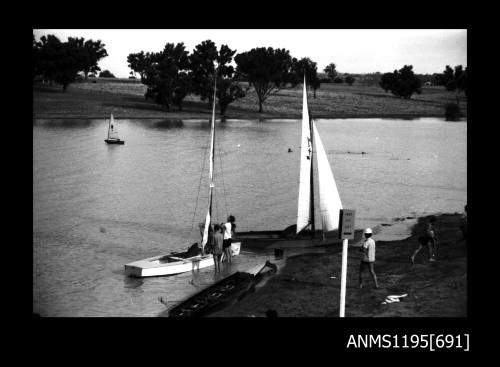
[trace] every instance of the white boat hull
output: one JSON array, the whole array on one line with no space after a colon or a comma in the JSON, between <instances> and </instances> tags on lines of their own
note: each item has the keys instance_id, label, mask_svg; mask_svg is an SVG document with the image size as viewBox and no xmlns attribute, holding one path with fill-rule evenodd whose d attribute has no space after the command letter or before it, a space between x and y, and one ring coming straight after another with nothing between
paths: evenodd
<instances>
[{"instance_id":1,"label":"white boat hull","mask_svg":"<svg viewBox=\"0 0 500 367\"><path fill-rule=\"evenodd\" d=\"M203 256L200 255L173 262L162 262L160 259L170 255L162 255L149 258L133 262L125 265L125 274L129 276L138 277L160 276L177 274L192 271L196 271L200 269L214 265L214 262L212 254L208 254ZM239 254L241 246L241 242L236 242L231 244L231 252L234 257Z\"/></svg>"}]
</instances>

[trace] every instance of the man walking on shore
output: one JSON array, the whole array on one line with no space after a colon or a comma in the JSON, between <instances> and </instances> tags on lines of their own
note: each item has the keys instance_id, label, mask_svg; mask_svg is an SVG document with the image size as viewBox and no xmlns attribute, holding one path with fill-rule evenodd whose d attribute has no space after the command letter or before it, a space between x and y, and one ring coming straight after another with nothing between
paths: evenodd
<instances>
[{"instance_id":1,"label":"man walking on shore","mask_svg":"<svg viewBox=\"0 0 500 367\"><path fill-rule=\"evenodd\" d=\"M359 287L363 289L362 274L365 268L368 268L371 275L374 281L376 288L379 288L376 275L374 270L375 256L375 241L371 238L372 234L371 228L366 228L364 232L365 240L360 250L363 252L363 257L360 263L359 274Z\"/></svg>"}]
</instances>

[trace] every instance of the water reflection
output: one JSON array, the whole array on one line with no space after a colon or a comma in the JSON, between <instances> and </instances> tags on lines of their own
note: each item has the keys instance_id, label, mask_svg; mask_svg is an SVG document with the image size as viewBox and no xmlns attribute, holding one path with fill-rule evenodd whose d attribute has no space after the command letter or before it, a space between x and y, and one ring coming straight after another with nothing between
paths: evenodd
<instances>
[{"instance_id":1,"label":"water reflection","mask_svg":"<svg viewBox=\"0 0 500 367\"><path fill-rule=\"evenodd\" d=\"M88 119L78 119L80 118L72 119L68 119L33 119L33 126L41 126L51 128L77 128L88 127L93 124L94 120Z\"/></svg>"},{"instance_id":2,"label":"water reflection","mask_svg":"<svg viewBox=\"0 0 500 367\"><path fill-rule=\"evenodd\" d=\"M179 119L166 119L164 120L156 121L151 124L151 127L157 129L175 129L184 128L184 124L183 120Z\"/></svg>"},{"instance_id":3,"label":"water reflection","mask_svg":"<svg viewBox=\"0 0 500 367\"><path fill-rule=\"evenodd\" d=\"M139 287L143 285L144 283L144 278L130 277L125 275L123 271L122 274L124 274L124 288L134 289Z\"/></svg>"}]
</instances>

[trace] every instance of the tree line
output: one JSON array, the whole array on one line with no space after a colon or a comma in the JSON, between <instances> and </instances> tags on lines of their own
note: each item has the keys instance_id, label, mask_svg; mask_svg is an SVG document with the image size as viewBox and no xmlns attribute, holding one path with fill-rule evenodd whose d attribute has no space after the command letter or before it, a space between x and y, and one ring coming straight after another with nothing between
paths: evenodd
<instances>
[{"instance_id":1,"label":"tree line","mask_svg":"<svg viewBox=\"0 0 500 367\"><path fill-rule=\"evenodd\" d=\"M216 97L222 116L231 103L245 96L251 87L255 90L260 114L266 100L271 96L286 88L293 88L303 81L305 75L308 85L313 91L313 98L323 82L346 83L351 85L356 81L352 75L345 75L344 79L339 78L335 63L331 63L323 69L328 78L319 78L317 70L317 63L306 57L299 59L291 56L289 51L285 49L266 47L255 48L238 54L226 45L221 45L218 49L213 41L207 39L196 46L190 54L182 43L166 43L162 51L156 52L142 52L128 54L127 61L130 69L139 74L142 82L147 88L144 97L164 106L168 112L175 105L181 111L185 97L189 94L198 95L210 108L213 102L214 77L217 83ZM104 44L99 40L95 41L69 37L67 42L62 42L53 35L44 36L37 42L33 34L33 81L38 74L61 85L64 91L70 83L74 82L78 73L83 73L85 77L100 70L97 62L108 55ZM386 92L390 92L398 97L408 99L415 93L421 94L422 81L413 71L413 65L405 65L400 69L382 75L379 84ZM467 97L467 69L459 65L452 69L448 64L443 72L433 75L433 83L456 93L458 105L459 93L464 92ZM113 76L108 70L101 72L101 76ZM242 87L244 82L248 83L247 88ZM237 67L232 66L233 60Z\"/></svg>"},{"instance_id":2,"label":"tree line","mask_svg":"<svg viewBox=\"0 0 500 367\"><path fill-rule=\"evenodd\" d=\"M391 73L386 73L382 75L379 85L387 92L390 92L395 95L402 98L409 99L415 93L420 94L422 91L422 80L414 74L412 65L404 65L402 68ZM447 64L443 73L437 73L433 74L433 84L436 85L444 86L447 90L456 92L457 104L459 103L459 96L460 92L464 92L467 97L467 88L468 84L467 79L467 67L464 69L462 65L455 66L454 70Z\"/></svg>"},{"instance_id":3,"label":"tree line","mask_svg":"<svg viewBox=\"0 0 500 367\"><path fill-rule=\"evenodd\" d=\"M224 114L229 104L240 98L243 98L252 86L256 92L259 108L259 112L263 113L263 105L268 98L284 88L292 88L302 82L305 73L309 86L313 89L315 99L317 90L320 86L320 81L317 74L317 64L308 58L297 59L291 56L288 50L284 49L264 48L257 48L235 55L237 51L231 49L226 45L221 45L218 50L213 40L206 40L197 45L191 53L187 52L183 43L167 43L161 52L141 52L129 54L127 58L128 65L132 70L140 75L142 83L147 85L146 98L150 98L157 103L164 105L168 112L173 104L181 110L184 98L189 94L198 95L202 101L206 101L209 108L212 104L213 100L214 77L217 79L217 90L216 94L221 114ZM242 88L242 82L248 82L248 87ZM231 65L234 58L236 69Z\"/></svg>"}]
</instances>

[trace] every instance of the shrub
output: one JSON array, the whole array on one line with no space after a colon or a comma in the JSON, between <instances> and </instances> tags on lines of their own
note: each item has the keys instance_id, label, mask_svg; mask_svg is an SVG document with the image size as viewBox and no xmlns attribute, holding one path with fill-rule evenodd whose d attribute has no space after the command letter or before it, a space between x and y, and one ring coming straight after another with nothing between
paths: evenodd
<instances>
[{"instance_id":1,"label":"shrub","mask_svg":"<svg viewBox=\"0 0 500 367\"><path fill-rule=\"evenodd\" d=\"M343 78L339 77L337 77L334 79L334 83L342 83L344 82Z\"/></svg>"},{"instance_id":2,"label":"shrub","mask_svg":"<svg viewBox=\"0 0 500 367\"><path fill-rule=\"evenodd\" d=\"M110 78L115 78L115 77L109 70L105 70L101 72L100 71L99 77Z\"/></svg>"},{"instance_id":3,"label":"shrub","mask_svg":"<svg viewBox=\"0 0 500 367\"><path fill-rule=\"evenodd\" d=\"M455 103L449 103L445 105L445 115L446 121L458 121L461 115L459 106Z\"/></svg>"}]
</instances>

